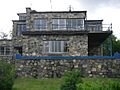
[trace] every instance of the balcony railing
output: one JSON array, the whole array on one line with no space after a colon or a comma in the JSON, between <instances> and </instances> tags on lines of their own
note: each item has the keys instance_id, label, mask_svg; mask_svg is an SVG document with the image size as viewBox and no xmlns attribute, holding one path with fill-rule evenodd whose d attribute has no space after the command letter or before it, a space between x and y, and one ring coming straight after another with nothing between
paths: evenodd
<instances>
[{"instance_id":1,"label":"balcony railing","mask_svg":"<svg viewBox=\"0 0 120 90\"><path fill-rule=\"evenodd\" d=\"M48 27L47 27L44 29L33 29L35 30L32 29L31 31L89 31L87 32L92 31L98 32L101 31L112 31L112 24L98 24L100 25L96 24L92 25L91 24L87 24L83 26L70 27L62 26L58 26L58 28ZM23 33L30 30L23 30L25 31L22 31Z\"/></svg>"}]
</instances>

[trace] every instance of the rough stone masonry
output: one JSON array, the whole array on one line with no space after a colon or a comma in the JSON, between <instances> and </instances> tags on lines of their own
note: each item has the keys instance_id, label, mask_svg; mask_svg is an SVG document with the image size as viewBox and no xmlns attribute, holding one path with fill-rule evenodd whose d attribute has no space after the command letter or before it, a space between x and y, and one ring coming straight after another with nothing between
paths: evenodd
<instances>
[{"instance_id":1,"label":"rough stone masonry","mask_svg":"<svg viewBox=\"0 0 120 90\"><path fill-rule=\"evenodd\" d=\"M80 70L81 75L85 77L120 77L120 59L82 59L80 60L17 60L16 63L17 72L17 76L22 77L22 76L26 77L43 78L53 78L60 77L64 75L64 71L65 72L69 70L76 69Z\"/></svg>"}]
</instances>

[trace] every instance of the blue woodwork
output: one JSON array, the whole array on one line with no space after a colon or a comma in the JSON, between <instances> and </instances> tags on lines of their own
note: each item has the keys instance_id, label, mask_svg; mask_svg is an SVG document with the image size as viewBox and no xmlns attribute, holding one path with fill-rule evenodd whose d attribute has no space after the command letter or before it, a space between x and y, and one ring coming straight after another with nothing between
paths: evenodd
<instances>
[{"instance_id":1,"label":"blue woodwork","mask_svg":"<svg viewBox=\"0 0 120 90\"><path fill-rule=\"evenodd\" d=\"M41 60L39 59L46 59L57 60L66 59L64 60L68 59L66 60L80 59L120 59L120 54L116 53L112 56L23 56L19 54L16 54L16 60L39 60L37 59Z\"/></svg>"}]
</instances>

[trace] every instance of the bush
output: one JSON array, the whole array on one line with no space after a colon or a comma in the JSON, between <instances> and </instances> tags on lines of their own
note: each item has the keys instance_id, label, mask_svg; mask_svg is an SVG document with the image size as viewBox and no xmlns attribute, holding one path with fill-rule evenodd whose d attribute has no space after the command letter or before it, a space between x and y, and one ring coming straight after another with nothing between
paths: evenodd
<instances>
[{"instance_id":1,"label":"bush","mask_svg":"<svg viewBox=\"0 0 120 90\"><path fill-rule=\"evenodd\" d=\"M63 79L64 80L62 85L61 86L61 90L77 90L77 85L76 87L77 83L81 83L82 81L80 78L80 72L77 70L73 70L71 71L67 71L64 76Z\"/></svg>"},{"instance_id":2,"label":"bush","mask_svg":"<svg viewBox=\"0 0 120 90\"><path fill-rule=\"evenodd\" d=\"M118 79L119 80L115 79L103 78L97 78L99 79L94 78L96 79L92 78L90 79L88 78L83 81L85 82L81 84L81 82L78 86L78 90L120 90L120 80Z\"/></svg>"},{"instance_id":3,"label":"bush","mask_svg":"<svg viewBox=\"0 0 120 90\"><path fill-rule=\"evenodd\" d=\"M15 78L15 70L14 66L5 62L4 60L0 60L0 90L12 90L12 87L14 83L14 78L15 80L14 76Z\"/></svg>"}]
</instances>

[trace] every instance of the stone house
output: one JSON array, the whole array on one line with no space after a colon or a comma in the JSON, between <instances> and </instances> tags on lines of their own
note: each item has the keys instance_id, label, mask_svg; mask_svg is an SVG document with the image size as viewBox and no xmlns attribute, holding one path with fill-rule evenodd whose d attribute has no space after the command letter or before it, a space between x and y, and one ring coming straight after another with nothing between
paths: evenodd
<instances>
[{"instance_id":1,"label":"stone house","mask_svg":"<svg viewBox=\"0 0 120 90\"><path fill-rule=\"evenodd\" d=\"M13 20L13 25L12 38L11 40L3 39L0 40L0 56L11 56L11 60L15 61L16 70L17 76L33 77L38 78L60 77L64 74L64 72L68 70L72 70L74 68L80 70L82 75L85 76L103 76L120 77L120 68L119 70L120 64L120 55L116 57L117 56L103 56L103 49L102 45L103 43L112 33L111 27L106 28L104 29L102 24L103 20L87 20L87 11L48 11L40 12L33 10L30 9L32 8L26 8L26 12L24 13L18 13L19 19L20 20ZM14 56L15 54L19 54L21 58L15 58Z\"/></svg>"},{"instance_id":2,"label":"stone house","mask_svg":"<svg viewBox=\"0 0 120 90\"><path fill-rule=\"evenodd\" d=\"M40 12L33 10L30 9L32 8L26 8L26 12L24 13L18 13L19 19L20 20L13 20L13 25L12 40L1 40L0 43L1 47L0 48L0 53L2 56L3 52L2 50L3 48L1 44L4 44L5 41L7 46L12 46L12 48L10 49L12 52L12 54L19 54L27 56L84 56L103 55L102 52L102 44L109 35L111 35L112 31L110 29L105 31L103 31L102 25L102 21L104 20L87 20L87 11L48 11ZM6 54L8 54L7 48L5 49Z\"/></svg>"}]
</instances>

